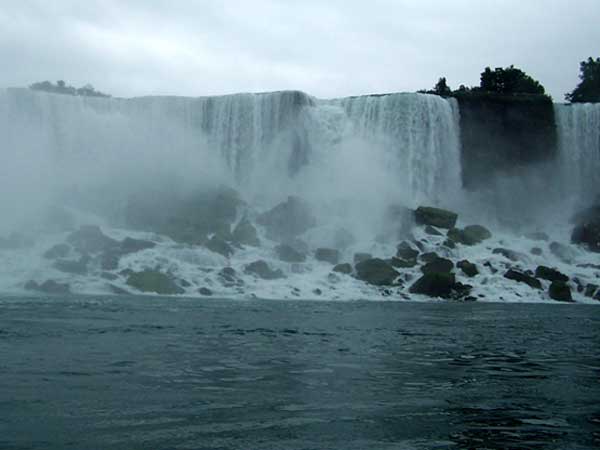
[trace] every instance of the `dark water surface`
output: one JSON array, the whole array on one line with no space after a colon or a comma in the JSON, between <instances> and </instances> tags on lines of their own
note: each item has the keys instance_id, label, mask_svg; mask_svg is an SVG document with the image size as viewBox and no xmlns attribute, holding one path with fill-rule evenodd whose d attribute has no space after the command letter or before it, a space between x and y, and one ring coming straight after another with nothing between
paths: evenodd
<instances>
[{"instance_id":1,"label":"dark water surface","mask_svg":"<svg viewBox=\"0 0 600 450\"><path fill-rule=\"evenodd\" d=\"M0 298L0 449L369 449L540 448L559 449L600 448L600 308L575 305L531 305L355 302L247 301L76 297L65 299Z\"/></svg>"}]
</instances>

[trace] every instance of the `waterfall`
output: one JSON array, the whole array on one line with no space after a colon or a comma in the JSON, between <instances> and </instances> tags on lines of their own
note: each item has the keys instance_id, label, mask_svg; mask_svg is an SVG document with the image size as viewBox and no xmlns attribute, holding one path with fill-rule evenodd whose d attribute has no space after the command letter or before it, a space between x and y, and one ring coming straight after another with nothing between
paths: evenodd
<instances>
[{"instance_id":1,"label":"waterfall","mask_svg":"<svg viewBox=\"0 0 600 450\"><path fill-rule=\"evenodd\" d=\"M562 182L567 195L579 201L591 200L600 193L600 104L555 104L555 112L559 142L560 160L559 162L563 176Z\"/></svg>"}]
</instances>

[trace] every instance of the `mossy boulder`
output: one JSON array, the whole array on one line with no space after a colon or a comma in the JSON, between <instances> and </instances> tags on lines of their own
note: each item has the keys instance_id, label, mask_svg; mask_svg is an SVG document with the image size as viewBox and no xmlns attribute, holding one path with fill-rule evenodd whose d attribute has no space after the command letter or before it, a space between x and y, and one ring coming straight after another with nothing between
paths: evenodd
<instances>
[{"instance_id":1,"label":"mossy boulder","mask_svg":"<svg viewBox=\"0 0 600 450\"><path fill-rule=\"evenodd\" d=\"M260 241L258 237L258 233L256 227L251 223L249 219L244 218L236 225L232 233L232 240L236 243L243 245L255 247L260 247Z\"/></svg>"},{"instance_id":2,"label":"mossy boulder","mask_svg":"<svg viewBox=\"0 0 600 450\"><path fill-rule=\"evenodd\" d=\"M413 248L413 247L408 241L404 241L397 245L397 251L396 256L401 259L408 260L416 259L419 254L419 251Z\"/></svg>"},{"instance_id":3,"label":"mossy boulder","mask_svg":"<svg viewBox=\"0 0 600 450\"><path fill-rule=\"evenodd\" d=\"M319 261L327 262L334 265L338 263L339 259L339 252L337 249L323 248L318 248L315 252L315 258Z\"/></svg>"},{"instance_id":4,"label":"mossy boulder","mask_svg":"<svg viewBox=\"0 0 600 450\"><path fill-rule=\"evenodd\" d=\"M265 227L268 237L273 240L282 241L290 240L312 228L316 225L316 220L313 215L308 204L298 197L293 196L289 196L287 200L279 204L270 210L258 216L257 223Z\"/></svg>"},{"instance_id":5,"label":"mossy boulder","mask_svg":"<svg viewBox=\"0 0 600 450\"><path fill-rule=\"evenodd\" d=\"M389 286L394 285L399 273L389 264L383 260L378 258L374 258L365 260L355 265L356 278L370 284L377 286Z\"/></svg>"},{"instance_id":6,"label":"mossy boulder","mask_svg":"<svg viewBox=\"0 0 600 450\"><path fill-rule=\"evenodd\" d=\"M298 251L291 246L286 244L281 244L275 247L275 251L279 259L282 261L290 263L300 263L305 262L307 256L303 253Z\"/></svg>"},{"instance_id":7,"label":"mossy boulder","mask_svg":"<svg viewBox=\"0 0 600 450\"><path fill-rule=\"evenodd\" d=\"M456 283L454 274L450 273L430 272L432 273L426 273L411 286L409 290L411 293L424 295L432 297L449 298L451 297Z\"/></svg>"},{"instance_id":8,"label":"mossy boulder","mask_svg":"<svg viewBox=\"0 0 600 450\"><path fill-rule=\"evenodd\" d=\"M457 243L470 246L476 245L492 237L491 232L486 228L480 225L469 225L463 229L453 228L450 229L447 234L448 238Z\"/></svg>"},{"instance_id":9,"label":"mossy boulder","mask_svg":"<svg viewBox=\"0 0 600 450\"><path fill-rule=\"evenodd\" d=\"M421 254L419 257L420 260L425 263L429 263L434 261L439 257L437 253L435 252L428 252Z\"/></svg>"},{"instance_id":10,"label":"mossy boulder","mask_svg":"<svg viewBox=\"0 0 600 450\"><path fill-rule=\"evenodd\" d=\"M573 302L571 291L571 289L567 283L563 281L553 281L550 286L548 291L550 298L558 301L567 302Z\"/></svg>"},{"instance_id":11,"label":"mossy boulder","mask_svg":"<svg viewBox=\"0 0 600 450\"><path fill-rule=\"evenodd\" d=\"M543 279L553 282L554 281L561 281L565 283L569 281L569 277L563 274L559 271L553 268L545 266L537 266L535 273L535 277Z\"/></svg>"},{"instance_id":12,"label":"mossy boulder","mask_svg":"<svg viewBox=\"0 0 600 450\"><path fill-rule=\"evenodd\" d=\"M273 280L278 279L285 278L285 276L281 270L277 269L271 269L269 265L263 260L258 260L249 264L244 267L244 272L247 274L256 276L265 280Z\"/></svg>"},{"instance_id":13,"label":"mossy boulder","mask_svg":"<svg viewBox=\"0 0 600 450\"><path fill-rule=\"evenodd\" d=\"M450 229L455 226L458 216L457 214L451 211L433 207L419 206L415 212L415 222L420 225L428 225L440 228Z\"/></svg>"},{"instance_id":14,"label":"mossy boulder","mask_svg":"<svg viewBox=\"0 0 600 450\"><path fill-rule=\"evenodd\" d=\"M467 260L462 260L457 263L457 267L461 269L461 270L465 275L469 277L473 277L479 274L479 272L476 265L472 263Z\"/></svg>"},{"instance_id":15,"label":"mossy boulder","mask_svg":"<svg viewBox=\"0 0 600 450\"><path fill-rule=\"evenodd\" d=\"M526 284L532 288L536 289L541 290L542 288L541 282L537 279L523 272L514 269L510 269L504 274L504 278L505 278L522 283Z\"/></svg>"},{"instance_id":16,"label":"mossy boulder","mask_svg":"<svg viewBox=\"0 0 600 450\"><path fill-rule=\"evenodd\" d=\"M176 282L174 278L170 274L166 274L156 270L143 270L145 271L131 273L126 280L126 284L134 288L139 291L149 293L154 293L162 295L168 295L183 294L184 290Z\"/></svg>"}]
</instances>

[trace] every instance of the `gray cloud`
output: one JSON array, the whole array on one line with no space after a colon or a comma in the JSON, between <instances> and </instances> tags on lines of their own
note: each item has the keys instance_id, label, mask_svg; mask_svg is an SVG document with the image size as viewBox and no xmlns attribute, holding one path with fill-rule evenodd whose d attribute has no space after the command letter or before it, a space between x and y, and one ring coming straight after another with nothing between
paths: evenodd
<instances>
[{"instance_id":1,"label":"gray cloud","mask_svg":"<svg viewBox=\"0 0 600 450\"><path fill-rule=\"evenodd\" d=\"M197 95L288 89L300 89L323 98L374 92L409 91L431 87L440 76L446 76L451 86L476 84L483 67L515 64L542 82L557 101L577 84L578 62L590 56L598 56L600 37L600 2L593 0L568 1L544 0L414 1L410 0L330 1L257 0L251 1L100 0L74 1L4 0L0 6L0 86L24 86L36 81L64 79L75 85L91 83L99 89L120 96L155 94Z\"/></svg>"}]
</instances>

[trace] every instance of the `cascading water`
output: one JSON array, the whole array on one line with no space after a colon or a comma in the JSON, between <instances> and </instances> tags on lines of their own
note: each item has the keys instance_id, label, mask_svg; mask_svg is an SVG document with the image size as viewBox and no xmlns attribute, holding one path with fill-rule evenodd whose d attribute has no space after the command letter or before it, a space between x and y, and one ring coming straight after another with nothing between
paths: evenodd
<instances>
[{"instance_id":1,"label":"cascading water","mask_svg":"<svg viewBox=\"0 0 600 450\"><path fill-rule=\"evenodd\" d=\"M555 112L559 142L560 159L559 163L562 171L564 189L568 196L578 202L588 202L600 193L600 104L555 104Z\"/></svg>"}]
</instances>

